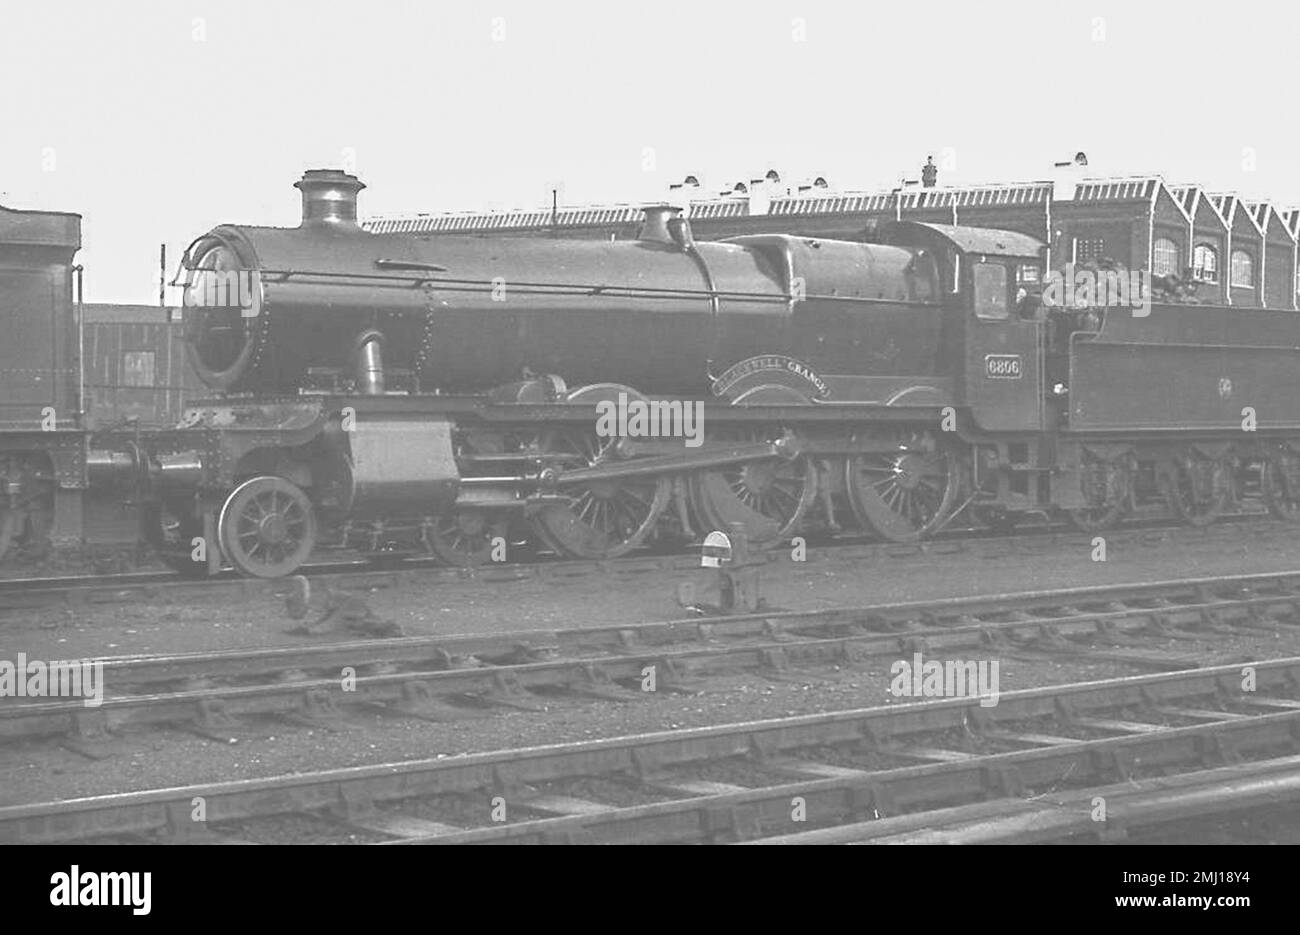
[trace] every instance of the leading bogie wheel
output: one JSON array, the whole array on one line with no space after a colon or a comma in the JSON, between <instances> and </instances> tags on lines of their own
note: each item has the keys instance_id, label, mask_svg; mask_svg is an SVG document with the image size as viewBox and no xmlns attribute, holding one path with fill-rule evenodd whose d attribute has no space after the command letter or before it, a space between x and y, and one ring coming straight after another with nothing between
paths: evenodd
<instances>
[{"instance_id":1,"label":"leading bogie wheel","mask_svg":"<svg viewBox=\"0 0 1300 935\"><path fill-rule=\"evenodd\" d=\"M508 522L505 516L478 509L459 509L431 518L424 527L424 541L429 550L442 561L454 566L472 567L493 561L499 546L507 543Z\"/></svg>"},{"instance_id":2,"label":"leading bogie wheel","mask_svg":"<svg viewBox=\"0 0 1300 935\"><path fill-rule=\"evenodd\" d=\"M256 577L273 578L291 574L308 559L316 544L316 519L312 503L304 491L292 482L277 476L265 475L246 480L231 493L222 507L218 521L220 543L225 555L239 572Z\"/></svg>"}]
</instances>

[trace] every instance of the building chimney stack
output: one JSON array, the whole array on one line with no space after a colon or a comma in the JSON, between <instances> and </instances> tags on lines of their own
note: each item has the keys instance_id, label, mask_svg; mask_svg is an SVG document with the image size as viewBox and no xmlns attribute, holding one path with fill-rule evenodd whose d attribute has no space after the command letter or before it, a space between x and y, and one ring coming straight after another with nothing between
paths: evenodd
<instances>
[{"instance_id":1,"label":"building chimney stack","mask_svg":"<svg viewBox=\"0 0 1300 935\"><path fill-rule=\"evenodd\" d=\"M932 156L928 156L927 161L922 168L922 185L926 188L934 188L937 183L938 167L934 164Z\"/></svg>"},{"instance_id":2,"label":"building chimney stack","mask_svg":"<svg viewBox=\"0 0 1300 935\"><path fill-rule=\"evenodd\" d=\"M1088 160L1086 154L1081 151L1076 153L1072 160L1053 163L1054 174L1052 178L1053 186L1053 201L1070 201L1074 199L1077 189L1077 184L1085 178L1088 168Z\"/></svg>"}]
</instances>

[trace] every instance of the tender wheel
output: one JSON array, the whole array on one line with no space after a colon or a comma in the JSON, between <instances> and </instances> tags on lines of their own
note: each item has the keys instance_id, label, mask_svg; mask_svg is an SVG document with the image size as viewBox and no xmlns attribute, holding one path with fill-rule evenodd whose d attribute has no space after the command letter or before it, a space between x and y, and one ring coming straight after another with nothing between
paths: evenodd
<instances>
[{"instance_id":1,"label":"tender wheel","mask_svg":"<svg viewBox=\"0 0 1300 935\"><path fill-rule=\"evenodd\" d=\"M141 536L154 550L162 562L185 577L196 578L207 576L208 571L207 562L196 562L193 558L193 539L202 535L202 521L187 508L152 501L141 507Z\"/></svg>"},{"instance_id":2,"label":"tender wheel","mask_svg":"<svg viewBox=\"0 0 1300 935\"><path fill-rule=\"evenodd\" d=\"M310 555L316 543L316 524L313 507L307 495L297 486L285 479L269 475L252 478L235 489L223 505L218 522L221 544L226 556L239 571L250 576L273 578L293 573Z\"/></svg>"},{"instance_id":3,"label":"tender wheel","mask_svg":"<svg viewBox=\"0 0 1300 935\"><path fill-rule=\"evenodd\" d=\"M884 454L865 454L849 458L846 463L845 484L855 516L864 527L887 539L900 542L914 542L938 528L949 516L960 485L959 459L942 447L930 452L901 446L898 452Z\"/></svg>"},{"instance_id":4,"label":"tender wheel","mask_svg":"<svg viewBox=\"0 0 1300 935\"><path fill-rule=\"evenodd\" d=\"M568 502L548 504L532 516L532 523L542 540L562 554L583 559L601 559L618 557L636 548L653 530L669 499L671 484L667 477L632 477L561 486L558 492ZM552 464L561 471L602 464L614 458L617 439L601 439L593 433L565 431L546 434L538 444Z\"/></svg>"},{"instance_id":5,"label":"tender wheel","mask_svg":"<svg viewBox=\"0 0 1300 935\"><path fill-rule=\"evenodd\" d=\"M1109 462L1094 458L1085 460L1083 480L1083 494L1088 501L1098 505L1064 511L1070 522L1079 531L1090 533L1102 531L1113 527L1125 513L1130 499L1133 482L1133 471L1129 460L1119 458Z\"/></svg>"},{"instance_id":6,"label":"tender wheel","mask_svg":"<svg viewBox=\"0 0 1300 935\"><path fill-rule=\"evenodd\" d=\"M1167 497L1173 510L1180 519L1193 526L1206 526L1213 522L1224 510L1230 501L1232 494L1231 466L1227 459L1209 460L1189 454L1177 462L1170 484Z\"/></svg>"},{"instance_id":7,"label":"tender wheel","mask_svg":"<svg viewBox=\"0 0 1300 935\"><path fill-rule=\"evenodd\" d=\"M466 567L480 565L491 560L495 539L506 537L508 524L504 518L494 517L484 510L464 509L435 517L424 527L424 541L429 550L441 560L451 565Z\"/></svg>"},{"instance_id":8,"label":"tender wheel","mask_svg":"<svg viewBox=\"0 0 1300 935\"><path fill-rule=\"evenodd\" d=\"M798 530L816 495L816 465L812 459L803 456L792 459L776 457L742 463L718 469L699 471L689 479L691 505L706 530L729 531L731 523L743 523L751 545L762 548L787 538ZM731 433L720 440L748 443L766 442L777 436L759 431Z\"/></svg>"},{"instance_id":9,"label":"tender wheel","mask_svg":"<svg viewBox=\"0 0 1300 935\"><path fill-rule=\"evenodd\" d=\"M1269 453L1261 467L1261 491L1268 510L1277 518L1290 522L1300 522L1300 456L1290 451Z\"/></svg>"}]
</instances>

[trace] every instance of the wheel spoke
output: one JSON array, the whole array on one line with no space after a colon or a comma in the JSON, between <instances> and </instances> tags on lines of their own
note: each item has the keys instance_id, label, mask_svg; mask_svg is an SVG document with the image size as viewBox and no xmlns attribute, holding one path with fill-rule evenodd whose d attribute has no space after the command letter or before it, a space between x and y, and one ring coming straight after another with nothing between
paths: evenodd
<instances>
[{"instance_id":1,"label":"wheel spoke","mask_svg":"<svg viewBox=\"0 0 1300 935\"><path fill-rule=\"evenodd\" d=\"M916 439L899 444L898 453L893 455L865 455L848 458L845 465L845 486L854 514L862 525L886 538L898 541L913 541L929 533L945 519L952 508L957 486L956 461L953 455L942 449L922 453Z\"/></svg>"},{"instance_id":2,"label":"wheel spoke","mask_svg":"<svg viewBox=\"0 0 1300 935\"><path fill-rule=\"evenodd\" d=\"M798 529L816 494L816 469L811 459L801 458L790 461L774 458L713 469L703 469L692 475L687 486L692 510L706 529L728 530L733 522L745 526L752 544L761 547L788 537ZM731 444L765 443L780 434L747 430L730 432L716 436L710 435L710 441Z\"/></svg>"},{"instance_id":3,"label":"wheel spoke","mask_svg":"<svg viewBox=\"0 0 1300 935\"><path fill-rule=\"evenodd\" d=\"M531 519L541 539L570 556L581 558L608 558L624 554L639 545L652 531L667 502L671 487L667 478L633 479L605 481L569 490L565 496L569 503L544 507ZM571 432L542 434L537 443L543 453L570 452L574 455L561 463L561 470L588 467L598 462L612 460L614 440L605 440L596 436Z\"/></svg>"},{"instance_id":4,"label":"wheel spoke","mask_svg":"<svg viewBox=\"0 0 1300 935\"><path fill-rule=\"evenodd\" d=\"M283 478L267 475L246 481L229 496L219 518L219 530L226 553L239 571L261 577L276 577L291 573L308 558L315 543L315 522L310 501L302 490Z\"/></svg>"}]
</instances>

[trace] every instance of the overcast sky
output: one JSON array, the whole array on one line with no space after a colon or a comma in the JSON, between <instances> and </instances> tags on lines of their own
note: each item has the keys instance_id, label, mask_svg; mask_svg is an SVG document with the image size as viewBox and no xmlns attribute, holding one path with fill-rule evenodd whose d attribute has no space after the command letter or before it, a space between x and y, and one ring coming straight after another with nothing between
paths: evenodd
<instances>
[{"instance_id":1,"label":"overcast sky","mask_svg":"<svg viewBox=\"0 0 1300 935\"><path fill-rule=\"evenodd\" d=\"M1046 178L1052 162L1084 149L1099 175L1155 173L1291 205L1300 203L1300 140L1295 115L1295 7L1285 3L981 2L713 2L482 2L143 0L132 2L6 0L0 32L0 204L82 213L88 296L92 301L156 302L157 243L167 241L173 261L188 242L219 221L296 225L300 198L291 186L305 168L350 166L367 182L360 209L365 214L541 206L558 184L564 204L662 198L668 183L694 172L712 189L777 168L787 180L822 174L838 189L876 189L916 175L927 153L946 166L940 184Z\"/></svg>"}]
</instances>

